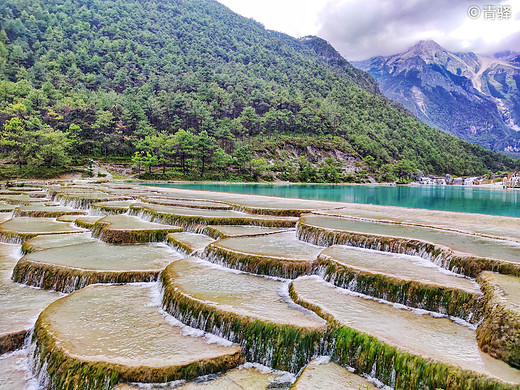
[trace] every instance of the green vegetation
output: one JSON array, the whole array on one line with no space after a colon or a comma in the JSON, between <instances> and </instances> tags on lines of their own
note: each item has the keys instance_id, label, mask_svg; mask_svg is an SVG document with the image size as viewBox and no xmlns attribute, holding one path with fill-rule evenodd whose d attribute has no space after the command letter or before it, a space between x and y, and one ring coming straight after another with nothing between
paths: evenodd
<instances>
[{"instance_id":1,"label":"green vegetation","mask_svg":"<svg viewBox=\"0 0 520 390\"><path fill-rule=\"evenodd\" d=\"M122 157L133 162L144 178L157 178L271 180L275 178L307 182L363 182L370 175L382 180L409 180L410 170L420 169L424 173L464 175L514 169L516 161L462 141L420 123L382 97L367 74L354 68L323 40L313 37L298 40L263 28L259 23L236 15L217 2L205 0L168 0L157 2L122 0L4 0L0 6L0 153L18 167L17 174L27 176L42 171L58 172L61 167L79 163L82 157Z\"/></svg>"}]
</instances>

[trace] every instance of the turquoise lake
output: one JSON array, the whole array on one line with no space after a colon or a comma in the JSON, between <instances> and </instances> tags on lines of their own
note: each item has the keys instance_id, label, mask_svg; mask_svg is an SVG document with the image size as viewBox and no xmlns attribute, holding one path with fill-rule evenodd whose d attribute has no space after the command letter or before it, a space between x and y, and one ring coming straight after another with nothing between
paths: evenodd
<instances>
[{"instance_id":1,"label":"turquoise lake","mask_svg":"<svg viewBox=\"0 0 520 390\"><path fill-rule=\"evenodd\" d=\"M444 186L376 186L329 184L261 184L207 183L142 183L145 185L188 189L263 195L344 202L371 204L463 212L520 217L520 189L509 189L482 187Z\"/></svg>"}]
</instances>

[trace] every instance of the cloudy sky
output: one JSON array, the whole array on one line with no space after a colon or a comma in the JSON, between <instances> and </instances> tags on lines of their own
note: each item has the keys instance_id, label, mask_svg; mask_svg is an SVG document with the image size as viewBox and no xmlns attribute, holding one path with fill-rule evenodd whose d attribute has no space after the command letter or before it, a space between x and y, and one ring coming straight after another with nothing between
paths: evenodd
<instances>
[{"instance_id":1,"label":"cloudy sky","mask_svg":"<svg viewBox=\"0 0 520 390\"><path fill-rule=\"evenodd\" d=\"M308 35L317 35L327 40L344 56L350 60L360 60L379 55L389 55L404 51L419 40L432 39L451 51L472 51L485 54L506 50L520 51L520 1L516 0L218 0L239 14L250 17L264 24L266 28L283 32L296 37ZM499 20L498 10L504 6L510 6L511 18ZM490 5L496 7L484 16L484 7ZM473 16L467 15L470 8Z\"/></svg>"}]
</instances>

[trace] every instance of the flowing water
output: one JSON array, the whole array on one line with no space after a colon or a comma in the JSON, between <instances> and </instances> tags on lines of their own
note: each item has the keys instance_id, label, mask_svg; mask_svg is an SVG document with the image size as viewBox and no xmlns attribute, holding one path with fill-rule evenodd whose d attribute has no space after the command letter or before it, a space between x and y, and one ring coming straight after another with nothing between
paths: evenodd
<instances>
[{"instance_id":1,"label":"flowing water","mask_svg":"<svg viewBox=\"0 0 520 390\"><path fill-rule=\"evenodd\" d=\"M323 215L305 215L304 222L325 228L424 240L470 254L520 263L520 222L511 218L341 203L329 201L359 201L344 198L345 191L370 192L371 187L351 186L265 186L271 191L275 188L285 196L298 189L300 198L319 196L322 200L290 199L173 189L160 193L128 185L80 183L69 187L49 187L49 194L57 194L62 206L43 205L49 200L30 197L22 191L3 195L9 203L41 202L18 208L27 211L71 211L70 207L79 208L102 208L105 215L112 209L122 212L134 205L131 212L151 220L154 213L177 217L189 228L209 234L232 237L216 242L206 235L184 232L170 234L172 244L202 252L209 243L205 255L212 261L229 257L228 265L239 268L253 257L270 260L251 272L270 273L260 267L294 266L282 275L291 278L309 271L319 255L346 266L374 273L478 293L479 289L475 282L446 271L419 257L393 254L342 246L324 248L299 241L294 229L234 226L238 223L259 224L263 220L274 220L267 226L291 226L298 218L250 214L266 212L294 215L315 210ZM209 319L193 311L179 312L179 319L200 329L189 328L163 311L158 283L88 286L57 301L62 294L26 287L9 280L19 256L19 246L0 243L0 335L29 330L42 310L42 321L65 351L75 359L116 363L140 371L148 366L159 369L199 362L201 366L224 371L238 365L239 347L220 337L236 340L223 323L204 328ZM39 263L61 266L60 280L84 278L82 269L104 274L157 272L167 267L162 280L172 284L175 290L204 305L226 313L232 318L250 319L317 330L318 340L327 323L320 317L296 304L289 296L289 279L263 277L234 270L197 258L186 258L165 244L111 245L92 238L89 232L49 218L10 218L12 213L0 213L0 233L7 237L14 232L25 238L43 233L25 243L32 252L25 256L29 269ZM333 286L314 276L296 279L293 286L300 299L317 306L343 324L418 355L515 383L520 383L520 371L479 351L473 327L453 322L436 314L375 300ZM254 363L216 375L210 375L182 385L183 390L288 387L287 373L274 372ZM371 383L341 367L321 360L309 364L295 384L296 389L333 389L340 382L348 389L374 388ZM305 344L287 345L262 333L243 345L243 357L269 365L279 346L288 350L283 359L295 363L298 353L311 353L297 366L288 365L295 373L315 352L318 344L307 351ZM28 373L27 348L0 356L0 390L38 388ZM110 230L143 230L173 228L124 214L103 217ZM513 310L519 311L519 278L491 274L488 280L500 288L503 301ZM495 191L487 189L480 193L474 190L462 191L458 200L475 208L470 212L487 212L482 203L466 203L468 193L482 200L488 195L488 202L500 215L503 211L492 197L496 194L511 196L516 191ZM413 187L387 187L383 192L391 200L395 191L409 194L399 201L416 208L420 200L412 200ZM499 240L459 233L454 230L485 235L498 235L511 241ZM88 215L72 219L92 224L101 218ZM455 190L447 186L443 196L447 199L457 198ZM126 194L148 200L148 204L127 200ZM226 367L217 368L221 358L230 359ZM194 226L201 222L227 225ZM365 220L384 220L393 223L373 223ZM436 189L430 195L432 199L440 195ZM247 190L263 187L238 186ZM436 208L433 201L423 208ZM160 388L173 388L173 382ZM149 383L136 388L151 388ZM337 214L351 218L333 218ZM164 373L155 379L164 381ZM416 224L439 228L410 226ZM261 356L253 354L257 348Z\"/></svg>"},{"instance_id":2,"label":"flowing water","mask_svg":"<svg viewBox=\"0 0 520 390\"><path fill-rule=\"evenodd\" d=\"M519 263L520 261L520 243L482 237L435 229L423 228L393 224L379 223L369 222L344 218L339 218L317 215L307 215L302 218L302 222L314 226L330 229L343 230L353 232L372 234L422 240L436 244L445 246L457 251L470 254L475 256L493 258Z\"/></svg>"},{"instance_id":3,"label":"flowing water","mask_svg":"<svg viewBox=\"0 0 520 390\"><path fill-rule=\"evenodd\" d=\"M293 282L294 288L299 298L306 302L320 307L322 311L331 315L343 325L373 336L382 341L423 357L433 359L466 369L491 376L509 382L520 384L520 370L515 369L503 362L493 358L480 350L476 340L475 331L444 318L435 318L428 315L419 315L412 311L399 309L389 305L349 294L344 290L336 288L315 277L304 277Z\"/></svg>"},{"instance_id":4,"label":"flowing water","mask_svg":"<svg viewBox=\"0 0 520 390\"><path fill-rule=\"evenodd\" d=\"M146 221L141 219L137 217L124 214L119 214L115 215L111 215L101 218L98 223L107 223L110 225L108 229L111 230L131 230L129 231L138 230L171 230L173 226L156 223Z\"/></svg>"},{"instance_id":5,"label":"flowing water","mask_svg":"<svg viewBox=\"0 0 520 390\"><path fill-rule=\"evenodd\" d=\"M274 233L278 233L286 231L286 229L273 228L257 226L243 226L221 225L211 225L207 227L221 234L225 237L234 237L247 236L269 234Z\"/></svg>"},{"instance_id":6,"label":"flowing water","mask_svg":"<svg viewBox=\"0 0 520 390\"><path fill-rule=\"evenodd\" d=\"M176 260L182 257L179 253L162 244L152 245L113 245L95 241L81 244L56 247L46 250L29 253L24 258L30 262L53 264L72 268L76 268L92 270L114 271L137 270L135 271L148 270L162 270L171 262Z\"/></svg>"},{"instance_id":7,"label":"flowing water","mask_svg":"<svg viewBox=\"0 0 520 390\"><path fill-rule=\"evenodd\" d=\"M520 219L510 217L479 214L464 214L457 212L423 210L413 209L407 209L400 207L385 207L369 205L355 205L353 204L348 207L326 211L320 211L320 213L334 215L358 218L373 221L389 222L417 226L423 226L491 237L493 238L497 237L514 241L520 242Z\"/></svg>"},{"instance_id":8,"label":"flowing water","mask_svg":"<svg viewBox=\"0 0 520 390\"><path fill-rule=\"evenodd\" d=\"M229 371L218 377L211 380L186 383L176 389L181 390L241 390L245 389L250 390L264 390L276 388L281 390L287 388L290 383L287 383L288 380L293 380L292 375L283 372L270 370L259 365L247 364L236 369Z\"/></svg>"},{"instance_id":9,"label":"flowing water","mask_svg":"<svg viewBox=\"0 0 520 390\"><path fill-rule=\"evenodd\" d=\"M282 217L266 215L256 215L246 214L242 212L231 210L200 209L185 207L175 207L156 204L137 204L136 207L143 207L144 209L163 214L183 216L195 216L207 218L227 218L231 219L236 218L245 218L253 220L263 220L261 219L269 220L273 219L278 220L296 221L298 219L291 217Z\"/></svg>"},{"instance_id":10,"label":"flowing water","mask_svg":"<svg viewBox=\"0 0 520 390\"><path fill-rule=\"evenodd\" d=\"M54 219L46 218L17 217L0 224L0 233L4 232L8 233L10 232L23 234L27 233L35 235L42 234L74 233L84 232L83 230L69 225L70 224L55 221Z\"/></svg>"},{"instance_id":11,"label":"flowing water","mask_svg":"<svg viewBox=\"0 0 520 390\"><path fill-rule=\"evenodd\" d=\"M323 248L298 240L294 231L285 232L258 236L230 238L218 241L213 245L232 251L276 258L280 258L292 260L311 261L315 260Z\"/></svg>"},{"instance_id":12,"label":"flowing water","mask_svg":"<svg viewBox=\"0 0 520 390\"><path fill-rule=\"evenodd\" d=\"M10 212L0 212L0 223L4 222L12 218L12 213Z\"/></svg>"},{"instance_id":13,"label":"flowing water","mask_svg":"<svg viewBox=\"0 0 520 390\"><path fill-rule=\"evenodd\" d=\"M148 203L164 205L169 206L174 206L195 208L206 209L231 209L231 206L224 203L210 201L200 200L182 199L170 198L162 196L144 196L140 198L144 202Z\"/></svg>"},{"instance_id":14,"label":"flowing water","mask_svg":"<svg viewBox=\"0 0 520 390\"><path fill-rule=\"evenodd\" d=\"M0 201L0 212L3 213L10 212L15 209L16 206L14 205L8 204L4 202Z\"/></svg>"},{"instance_id":15,"label":"flowing water","mask_svg":"<svg viewBox=\"0 0 520 390\"><path fill-rule=\"evenodd\" d=\"M178 289L188 295L220 310L234 313L243 316L281 324L298 326L315 329L322 329L325 322L315 315L290 302L287 293L287 283L281 281L254 275L230 271L222 267L194 258L187 258L175 262L167 269L174 274L173 283Z\"/></svg>"},{"instance_id":16,"label":"flowing water","mask_svg":"<svg viewBox=\"0 0 520 390\"><path fill-rule=\"evenodd\" d=\"M192 381L181 385L182 381L176 381L154 387L153 384L141 384L135 383L131 385L127 384L121 384L113 390L141 390L162 389L191 390L263 390L272 389L287 390L294 380L294 376L287 372L273 370L259 364L246 363L236 368L219 375L208 375L197 378Z\"/></svg>"},{"instance_id":17,"label":"flowing water","mask_svg":"<svg viewBox=\"0 0 520 390\"><path fill-rule=\"evenodd\" d=\"M325 259L329 259L341 265L359 270L376 274L380 274L389 276L404 280L411 280L423 283L438 285L449 288L460 289L480 295L480 288L475 282L443 269L437 266L432 263L417 256L401 255L363 249L359 249L346 246L333 246L326 249L321 253L320 258Z\"/></svg>"},{"instance_id":18,"label":"flowing water","mask_svg":"<svg viewBox=\"0 0 520 390\"><path fill-rule=\"evenodd\" d=\"M11 244L6 244L0 243L0 306L1 310L0 321L0 337L30 329L34 324L39 313L52 302L60 297L60 294L28 287L20 284L14 283L11 279L12 270L19 258L19 247Z\"/></svg>"},{"instance_id":19,"label":"flowing water","mask_svg":"<svg viewBox=\"0 0 520 390\"><path fill-rule=\"evenodd\" d=\"M62 215L80 215L87 213L84 211L75 209L70 207L58 206L51 206L44 204L40 203L26 206L20 206L15 209L15 215L33 216L52 217Z\"/></svg>"},{"instance_id":20,"label":"flowing water","mask_svg":"<svg viewBox=\"0 0 520 390\"><path fill-rule=\"evenodd\" d=\"M329 184L234 184L212 183L170 183L166 184L144 183L142 185L181 189L213 191L254 195L262 195L328 201L368 204L451 211L520 217L520 191L515 189L490 188L465 186L381 186Z\"/></svg>"},{"instance_id":21,"label":"flowing water","mask_svg":"<svg viewBox=\"0 0 520 390\"><path fill-rule=\"evenodd\" d=\"M90 232L85 233L69 234L65 234L47 235L37 236L27 241L25 244L26 247L31 248L31 250L41 250L53 248L79 244L96 241L96 239L92 238Z\"/></svg>"},{"instance_id":22,"label":"flowing water","mask_svg":"<svg viewBox=\"0 0 520 390\"><path fill-rule=\"evenodd\" d=\"M89 215L85 216L81 216L75 219L75 221L88 225L93 225L99 220L103 218L102 216L94 216Z\"/></svg>"},{"instance_id":23,"label":"flowing water","mask_svg":"<svg viewBox=\"0 0 520 390\"><path fill-rule=\"evenodd\" d=\"M124 211L128 210L131 204L136 203L136 201L134 200L125 200L121 201L110 201L93 203L91 207L94 209L111 210Z\"/></svg>"},{"instance_id":24,"label":"flowing water","mask_svg":"<svg viewBox=\"0 0 520 390\"><path fill-rule=\"evenodd\" d=\"M178 246L189 254L196 252L201 253L206 247L208 245L216 240L205 235L196 233L188 232L176 232L174 233L169 233L167 238L168 242L175 246Z\"/></svg>"},{"instance_id":25,"label":"flowing water","mask_svg":"<svg viewBox=\"0 0 520 390\"><path fill-rule=\"evenodd\" d=\"M0 355L0 390L37 390L38 386L37 380L31 374L29 366L29 359L26 348L8 354Z\"/></svg>"},{"instance_id":26,"label":"flowing water","mask_svg":"<svg viewBox=\"0 0 520 390\"><path fill-rule=\"evenodd\" d=\"M185 216L198 216L207 217L230 218L236 218L243 217L246 215L243 213L231 210L216 210L198 209L187 207L178 207L168 206L157 204L144 204L140 203L135 205L135 207L142 207L148 210L160 213L167 214Z\"/></svg>"},{"instance_id":27,"label":"flowing water","mask_svg":"<svg viewBox=\"0 0 520 390\"><path fill-rule=\"evenodd\" d=\"M349 371L345 368L335 363L321 363L318 361L313 361L305 368L291 390L329 390L338 389L340 385L342 390L375 390L376 388L373 384L364 378Z\"/></svg>"},{"instance_id":28,"label":"flowing water","mask_svg":"<svg viewBox=\"0 0 520 390\"><path fill-rule=\"evenodd\" d=\"M266 209L264 208L275 210L292 209L304 211L310 211L321 208L338 207L342 205L331 202L301 199L294 199L274 198L270 196L260 196L269 194L262 194L261 191L257 193L253 191L246 196L234 193L231 191L217 192L199 191L195 188L187 190L180 189L183 185L182 183L178 188L176 184L162 184L152 183L154 184L143 183L143 185L147 185L161 187L167 187L171 193L167 193L169 197L181 198L188 200L215 200L225 202L229 202L235 205L255 208ZM209 191L219 191L210 189Z\"/></svg>"},{"instance_id":29,"label":"flowing water","mask_svg":"<svg viewBox=\"0 0 520 390\"><path fill-rule=\"evenodd\" d=\"M486 275L486 279L495 285L499 287L501 294L500 298L507 308L520 315L520 277L499 274L487 272Z\"/></svg>"},{"instance_id":30,"label":"flowing water","mask_svg":"<svg viewBox=\"0 0 520 390\"><path fill-rule=\"evenodd\" d=\"M146 366L157 367L180 366L206 360L237 353L239 347L210 344L203 338L184 335L181 327L173 325L159 311L153 304L150 287L130 285L116 286L97 286L88 287L69 295L50 306L42 313L43 325L47 327L62 349L75 358L87 361L104 361L132 367Z\"/></svg>"},{"instance_id":31,"label":"flowing water","mask_svg":"<svg viewBox=\"0 0 520 390\"><path fill-rule=\"evenodd\" d=\"M25 194L14 194L12 195L0 195L0 201L4 201L6 203L17 205L29 204L36 203L40 203L44 202L49 201L48 199L40 198L35 198Z\"/></svg>"}]
</instances>

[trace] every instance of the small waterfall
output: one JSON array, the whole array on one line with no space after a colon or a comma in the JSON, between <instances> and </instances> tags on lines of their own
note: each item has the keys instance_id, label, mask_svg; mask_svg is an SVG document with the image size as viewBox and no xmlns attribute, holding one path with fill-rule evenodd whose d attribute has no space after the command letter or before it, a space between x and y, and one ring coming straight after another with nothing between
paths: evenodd
<instances>
[{"instance_id":1,"label":"small waterfall","mask_svg":"<svg viewBox=\"0 0 520 390\"><path fill-rule=\"evenodd\" d=\"M159 270L137 271L100 271L84 270L73 268L62 267L54 264L34 263L28 260L22 258L13 269L12 280L16 282L48 290L52 290L65 293L70 293L91 284L102 283L127 283L150 282L156 281L160 272Z\"/></svg>"},{"instance_id":2,"label":"small waterfall","mask_svg":"<svg viewBox=\"0 0 520 390\"><path fill-rule=\"evenodd\" d=\"M213 263L226 267L255 274L279 277L286 279L294 279L302 275L308 274L311 270L311 262L293 262L289 261L285 262L279 259L273 259L266 256L257 256L249 254L244 254L227 249L223 249L215 245L210 244L205 249L201 257Z\"/></svg>"},{"instance_id":3,"label":"small waterfall","mask_svg":"<svg viewBox=\"0 0 520 390\"><path fill-rule=\"evenodd\" d=\"M449 248L416 239L408 239L396 237L375 235L329 229L305 224L300 221L297 226L297 235L300 240L316 245L324 246L343 245L392 253L418 256L452 272L475 278L483 269L507 274L520 276L520 265L493 259L477 257L460 253L456 253Z\"/></svg>"},{"instance_id":4,"label":"small waterfall","mask_svg":"<svg viewBox=\"0 0 520 390\"><path fill-rule=\"evenodd\" d=\"M219 310L200 301L185 295L168 282L169 277L163 272L160 277L162 284L162 306L165 311L188 326L209 332L242 346L246 360L262 364L266 366L291 372L296 372L315 356L323 352L326 337L326 333L308 330L293 326L271 323L240 316L236 314Z\"/></svg>"}]
</instances>

